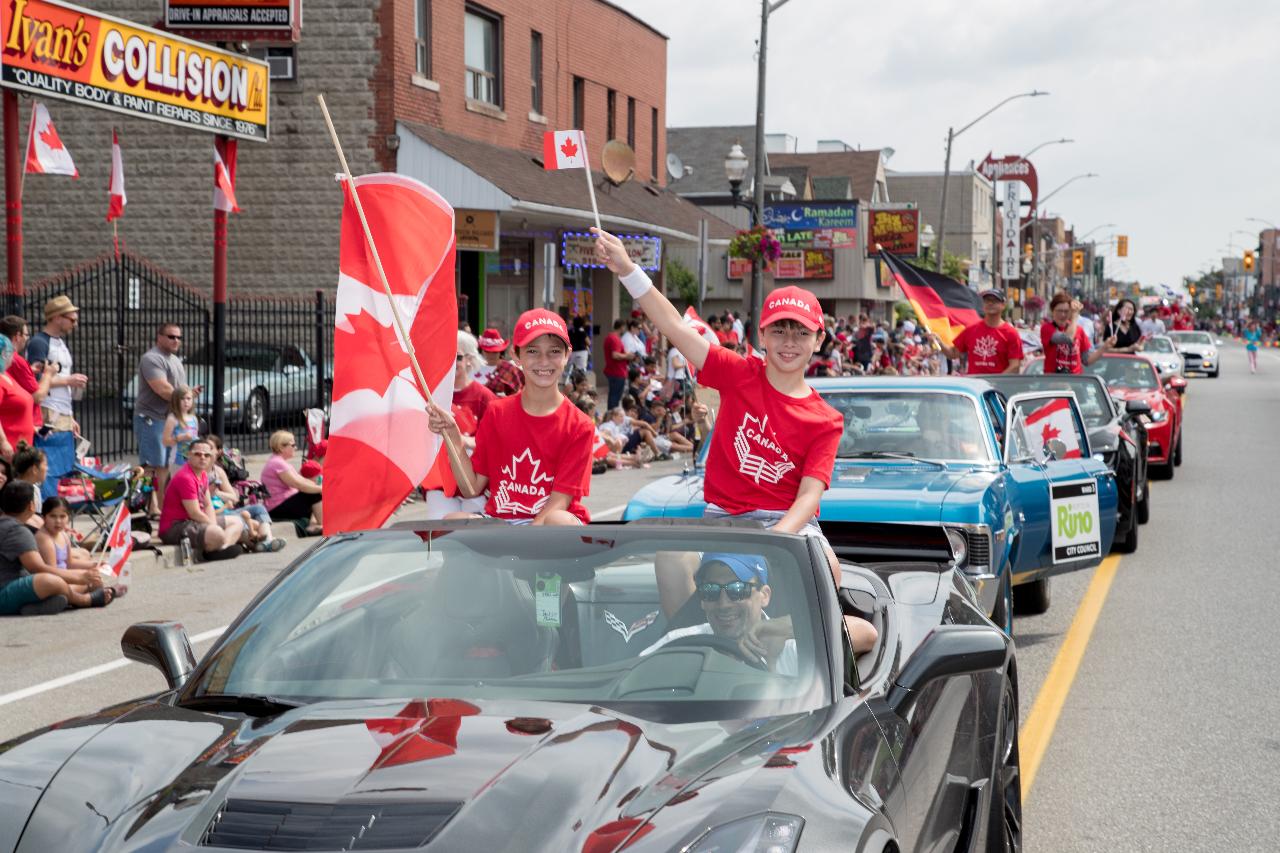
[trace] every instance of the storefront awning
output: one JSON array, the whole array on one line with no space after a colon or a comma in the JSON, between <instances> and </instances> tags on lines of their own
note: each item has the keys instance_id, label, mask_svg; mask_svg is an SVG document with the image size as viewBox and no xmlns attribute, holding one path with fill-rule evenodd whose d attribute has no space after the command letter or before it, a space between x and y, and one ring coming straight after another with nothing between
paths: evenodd
<instances>
[{"instance_id":1,"label":"storefront awning","mask_svg":"<svg viewBox=\"0 0 1280 853\"><path fill-rule=\"evenodd\" d=\"M551 215L590 224L594 221L584 180L579 170L547 171L534 154L466 139L426 125L398 121L398 172L427 183L456 207ZM594 175L601 220L606 229L641 230L679 242L697 243L700 220L707 220L710 240L728 240L735 234L735 227L667 190L636 179L615 186L597 171Z\"/></svg>"}]
</instances>

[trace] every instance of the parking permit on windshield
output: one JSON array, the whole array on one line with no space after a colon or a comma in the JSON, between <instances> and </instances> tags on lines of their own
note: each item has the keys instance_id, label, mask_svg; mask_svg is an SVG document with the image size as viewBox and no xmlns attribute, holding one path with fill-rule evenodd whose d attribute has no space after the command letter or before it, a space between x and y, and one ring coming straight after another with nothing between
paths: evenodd
<instances>
[{"instance_id":1,"label":"parking permit on windshield","mask_svg":"<svg viewBox=\"0 0 1280 853\"><path fill-rule=\"evenodd\" d=\"M560 599L561 577L557 574L545 574L539 573L535 580L535 610L537 625L544 627L559 627L561 623L560 606Z\"/></svg>"}]
</instances>

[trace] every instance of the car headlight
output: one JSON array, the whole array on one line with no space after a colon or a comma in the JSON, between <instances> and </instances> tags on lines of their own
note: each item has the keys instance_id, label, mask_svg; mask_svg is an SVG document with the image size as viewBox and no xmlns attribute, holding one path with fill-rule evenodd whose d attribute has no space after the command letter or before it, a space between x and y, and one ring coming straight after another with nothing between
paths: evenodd
<instances>
[{"instance_id":1,"label":"car headlight","mask_svg":"<svg viewBox=\"0 0 1280 853\"><path fill-rule=\"evenodd\" d=\"M1162 422L1167 419L1169 414L1167 410L1162 409L1157 411L1152 412L1151 417L1152 421L1158 423Z\"/></svg>"},{"instance_id":2,"label":"car headlight","mask_svg":"<svg viewBox=\"0 0 1280 853\"><path fill-rule=\"evenodd\" d=\"M1216 356L1216 351L1211 349L1204 354L1204 358L1212 358Z\"/></svg>"},{"instance_id":3,"label":"car headlight","mask_svg":"<svg viewBox=\"0 0 1280 853\"><path fill-rule=\"evenodd\" d=\"M960 531L950 528L946 528L945 532L955 558L955 566L962 567L967 564L967 540L964 534Z\"/></svg>"},{"instance_id":4,"label":"car headlight","mask_svg":"<svg viewBox=\"0 0 1280 853\"><path fill-rule=\"evenodd\" d=\"M691 844L681 849L681 853L767 853L794 853L805 821L798 816L773 812L766 812L714 827Z\"/></svg>"}]
</instances>

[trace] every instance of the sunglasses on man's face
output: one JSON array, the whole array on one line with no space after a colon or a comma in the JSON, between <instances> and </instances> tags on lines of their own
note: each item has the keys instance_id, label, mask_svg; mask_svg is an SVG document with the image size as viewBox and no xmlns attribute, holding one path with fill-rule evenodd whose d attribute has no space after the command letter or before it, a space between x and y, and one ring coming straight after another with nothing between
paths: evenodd
<instances>
[{"instance_id":1,"label":"sunglasses on man's face","mask_svg":"<svg viewBox=\"0 0 1280 853\"><path fill-rule=\"evenodd\" d=\"M759 584L739 580L723 584L712 582L705 582L698 585L698 594L701 600L708 603L718 601L722 590L726 593L731 601L743 601L748 599Z\"/></svg>"},{"instance_id":2,"label":"sunglasses on man's face","mask_svg":"<svg viewBox=\"0 0 1280 853\"><path fill-rule=\"evenodd\" d=\"M180 335L167 334L164 336L170 340L181 341L183 336Z\"/></svg>"}]
</instances>

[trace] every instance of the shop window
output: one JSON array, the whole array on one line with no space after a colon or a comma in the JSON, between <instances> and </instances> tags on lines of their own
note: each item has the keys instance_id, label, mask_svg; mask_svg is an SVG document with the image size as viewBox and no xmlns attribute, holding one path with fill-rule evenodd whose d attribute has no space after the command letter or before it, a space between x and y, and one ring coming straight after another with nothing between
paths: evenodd
<instances>
[{"instance_id":1,"label":"shop window","mask_svg":"<svg viewBox=\"0 0 1280 853\"><path fill-rule=\"evenodd\" d=\"M501 18L479 7L468 5L466 9L464 29L464 58L466 78L466 96L474 100L502 107Z\"/></svg>"},{"instance_id":2,"label":"shop window","mask_svg":"<svg viewBox=\"0 0 1280 853\"><path fill-rule=\"evenodd\" d=\"M616 138L616 117L617 91L610 89L607 92L607 125L606 140L611 140Z\"/></svg>"},{"instance_id":3,"label":"shop window","mask_svg":"<svg viewBox=\"0 0 1280 853\"><path fill-rule=\"evenodd\" d=\"M534 30L531 35L530 53L531 57L531 110L539 115L543 114L543 49L542 34Z\"/></svg>"},{"instance_id":4,"label":"shop window","mask_svg":"<svg viewBox=\"0 0 1280 853\"><path fill-rule=\"evenodd\" d=\"M585 81L582 77L574 76L572 85L573 89L573 129L584 129L585 117Z\"/></svg>"},{"instance_id":5,"label":"shop window","mask_svg":"<svg viewBox=\"0 0 1280 853\"><path fill-rule=\"evenodd\" d=\"M628 97L628 122L627 143L634 151L635 147L636 129L636 102L634 97Z\"/></svg>"}]
</instances>

